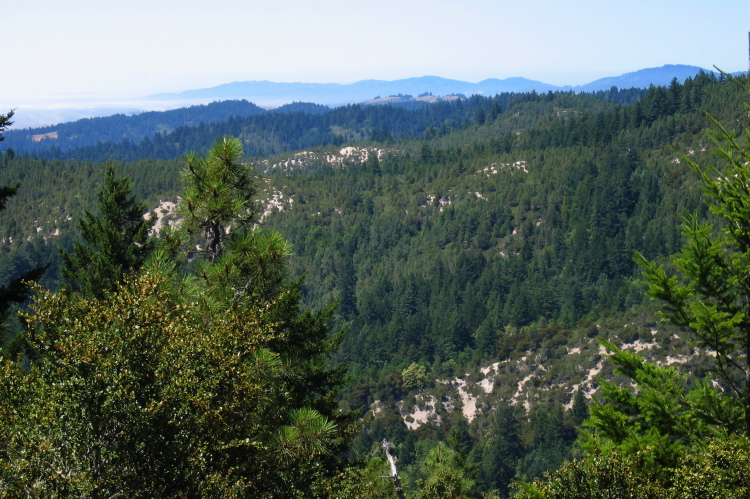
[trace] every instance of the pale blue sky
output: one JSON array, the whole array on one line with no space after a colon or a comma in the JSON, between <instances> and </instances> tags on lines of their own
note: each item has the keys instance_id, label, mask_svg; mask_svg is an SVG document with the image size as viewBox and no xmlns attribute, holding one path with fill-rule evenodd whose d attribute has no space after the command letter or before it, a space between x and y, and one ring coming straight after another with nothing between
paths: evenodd
<instances>
[{"instance_id":1,"label":"pale blue sky","mask_svg":"<svg viewBox=\"0 0 750 499\"><path fill-rule=\"evenodd\" d=\"M747 70L750 0L574 0L564 1L538 0L398 0L361 1L353 0L120 0L0 0L4 46L2 51L3 75L0 85L0 110L42 100L51 103L76 98L126 98L212 86L232 81L257 80L319 82L351 82L369 78L390 80L414 76L433 75L470 81L520 76L560 85L586 83L594 79L667 64L687 64L730 71Z\"/></svg>"}]
</instances>

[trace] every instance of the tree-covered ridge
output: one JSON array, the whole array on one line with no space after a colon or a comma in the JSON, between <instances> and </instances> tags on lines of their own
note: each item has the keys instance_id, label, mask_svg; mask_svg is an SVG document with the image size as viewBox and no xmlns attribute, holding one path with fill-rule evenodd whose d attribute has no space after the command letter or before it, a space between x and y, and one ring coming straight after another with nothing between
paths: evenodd
<instances>
[{"instance_id":1,"label":"tree-covered ridge","mask_svg":"<svg viewBox=\"0 0 750 499\"><path fill-rule=\"evenodd\" d=\"M520 400L535 400L542 407L571 402L576 386L595 387L596 377L574 368L579 361L593 368L602 359L593 335L633 346L659 344L673 355L705 368L708 359L697 357L685 341L647 319L627 320L621 313L641 303L640 287L632 278L637 272L632 261L633 248L654 257L676 252L680 246L679 217L686 211L701 209L697 178L686 169L681 154L710 165L715 161L704 138L689 125L671 133L671 141L654 150L651 133L662 133L679 119L690 125L704 119L700 110L663 116L650 124L624 124L611 140L566 144L554 149L526 142L522 132L507 147L498 148L495 141L462 147L438 147L452 139L450 135L412 146L412 154L396 154L347 168L345 173L332 169L278 178L276 186L293 200L291 210L275 213L268 219L294 242L309 286L306 300L339 298L341 320L350 320L352 333L345 337L340 359L351 361L354 381L348 404L366 408L375 400L380 400L370 435L405 442L402 451L407 464L421 460L417 444L446 438L456 420L440 409L440 429L429 423L421 425L416 437L401 427L414 399L422 408L429 398L413 399L413 390L402 386L401 372L416 360L430 368L430 377L465 377L466 366L512 359L503 369L517 369L522 375L474 378L494 382L493 397L480 395L481 410L491 415L500 399L513 400L518 382L529 377ZM526 437L512 462L513 472L532 477L570 457L571 438L561 423L546 423L535 430L519 415L518 423ZM473 425L474 462L490 468L490 457L481 450L493 433L479 417ZM715 109L742 98L742 92L731 85L717 84L706 92ZM438 386L431 392L438 404L459 398ZM599 317L611 314L620 318L606 326ZM529 371L520 361L532 351ZM579 348L590 352L584 356L570 353ZM542 437L547 431L560 432L554 437Z\"/></svg>"},{"instance_id":2,"label":"tree-covered ridge","mask_svg":"<svg viewBox=\"0 0 750 499\"><path fill-rule=\"evenodd\" d=\"M487 98L476 95L465 101L420 105L413 109L391 106L374 106L352 105L331 109L310 104L294 103L268 112L246 101L226 101L172 111L143 113L133 116L118 115L107 118L95 118L27 131L13 131L6 146L19 153L51 158L103 161L114 158L130 161L147 158L173 159L191 150L205 152L211 144L205 137L226 134L242 137L249 154L261 155L339 143L362 138L378 140L443 134L472 122L494 121L505 111L510 111L502 119L502 131L508 133L533 126L546 120L558 121L585 111L598 113L607 102L627 107L646 97L626 119L638 124L651 124L656 117L675 112L675 98L684 111L701 105L701 88L717 78L713 75L702 73L693 78L688 78L682 86L674 80L665 97L663 88L598 91L593 93L551 92L546 94L526 93L506 93ZM579 127L578 135L585 136L585 131ZM608 132L603 128L594 135Z\"/></svg>"},{"instance_id":3,"label":"tree-covered ridge","mask_svg":"<svg viewBox=\"0 0 750 499\"><path fill-rule=\"evenodd\" d=\"M456 330L437 316L428 320L452 331L449 336L433 330L440 343L426 339L422 348L401 334L382 355L388 358L400 342L413 351L445 357L450 351L477 346L476 334L490 336L478 342L488 349L503 324L523 326L541 317L571 321L622 301L627 288L620 279L634 270L628 252L633 247L653 256L676 251L679 234L674 221L682 208L699 206L696 196L677 195L687 177L671 152L653 148L653 135L669 129L678 150L699 155L704 147L696 128L703 109L730 108L737 96L730 87L707 76L671 87L673 94L704 105L685 108L674 105L663 109L670 113L649 124L621 117L640 114L631 106L581 114L573 105L582 98L571 94L518 96L518 109L529 106L527 116L537 116L542 108L563 116L562 121L522 128L520 133L503 133L503 127L516 129L522 116L506 112L493 116L491 103L484 124L474 121L464 128L445 135L436 132L428 142L399 142L382 149L393 153L341 171L323 169L315 174L276 179L271 185L295 203L292 210L268 218L290 237L303 262L319 254L323 264L312 265L310 303L323 304L329 298L341 298L341 316L376 322L381 329L391 322L405 299L411 303L406 309L452 310L448 318L475 301L480 312ZM9 181L23 181L45 213L61 212L53 219L28 218L30 198L17 197L3 236L28 247L27 255L42 254L47 241L70 234L65 229L84 207L93 205L98 166L3 156ZM175 200L178 167L175 162L143 161L120 165L118 170L132 179L135 191L153 206L162 196ZM596 130L596 122L616 122L611 134L587 144L585 131ZM58 189L59 184L90 186L71 197ZM666 89L652 88L642 102L658 101ZM390 258L397 257L418 271L405 272ZM562 141L560 147L548 148L538 137L546 135L549 142ZM445 296L446 309L429 305L439 296ZM370 256L360 264L358 255L385 255L380 263ZM476 144L466 137L490 137ZM364 334L369 342L379 335Z\"/></svg>"},{"instance_id":4,"label":"tree-covered ridge","mask_svg":"<svg viewBox=\"0 0 750 499\"><path fill-rule=\"evenodd\" d=\"M179 127L194 126L204 123L223 122L234 116L238 117L266 113L264 109L244 100L216 102L206 105L199 105L167 111L150 111L132 115L118 114L106 117L85 118L76 121L38 128L8 131L8 146L22 153L46 150L53 144L61 151L66 151L103 142L119 143L124 141L139 142L146 137L151 137L156 133L169 132Z\"/></svg>"},{"instance_id":5,"label":"tree-covered ridge","mask_svg":"<svg viewBox=\"0 0 750 499\"><path fill-rule=\"evenodd\" d=\"M264 155L367 138L382 140L418 136L430 129L445 132L462 127L474 119L483 121L487 115L493 120L505 110L530 102L541 102L559 99L566 105L594 109L600 108L604 102L628 103L642 96L646 91L638 89L612 91L577 95L570 92L543 95L506 93L489 98L474 96L468 100L431 104L422 104L413 109L391 106L351 105L330 109L310 104L295 103L270 111L265 111L245 101L228 101L163 113L144 113L130 117L97 118L36 130L31 134L17 131L8 145L17 152L51 159L55 158L103 161L114 158L129 161L147 158L173 159L191 150L205 152L211 145L209 137L225 134L240 137L250 155ZM535 122L535 111L520 109L519 113ZM52 133L56 138L41 138L45 134ZM178 127L180 118L186 123Z\"/></svg>"}]
</instances>

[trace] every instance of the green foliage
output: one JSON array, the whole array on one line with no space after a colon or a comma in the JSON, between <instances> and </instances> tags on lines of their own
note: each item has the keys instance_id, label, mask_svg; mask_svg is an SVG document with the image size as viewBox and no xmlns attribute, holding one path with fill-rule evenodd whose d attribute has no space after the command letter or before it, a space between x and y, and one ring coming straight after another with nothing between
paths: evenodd
<instances>
[{"instance_id":1,"label":"green foliage","mask_svg":"<svg viewBox=\"0 0 750 499\"><path fill-rule=\"evenodd\" d=\"M421 389L427 384L427 373L425 367L416 363L413 363L405 369L402 373L403 386L407 389Z\"/></svg>"},{"instance_id":2,"label":"green foliage","mask_svg":"<svg viewBox=\"0 0 750 499\"><path fill-rule=\"evenodd\" d=\"M335 439L340 451L345 449L351 430L352 415L340 413L337 407L338 391L344 383L346 366L330 367L327 362L339 346L341 334L329 335L328 323L335 306L330 305L317 311L301 310L300 303L301 278L286 282L288 258L291 254L291 245L277 232L256 227L255 186L252 169L238 161L244 156L241 141L231 137L220 137L205 158L187 156L182 176L186 186L178 209L184 218L178 230L167 234L165 246L171 251L182 250L199 257L193 264L195 281L188 280L182 285L185 292L194 291L195 299L214 314L221 314L226 307L259 307L265 310L264 321L279 333L268 341L287 373L287 394L293 407L310 407L339 424ZM196 237L203 236L203 249L196 252L187 248Z\"/></svg>"},{"instance_id":3,"label":"green foliage","mask_svg":"<svg viewBox=\"0 0 750 499\"><path fill-rule=\"evenodd\" d=\"M675 492L673 496L683 498L708 498L715 499L731 497L746 498L750 497L750 448L747 438L740 437L735 439L721 440L711 440L703 451L695 454L691 453L684 455L680 467L675 470L674 484Z\"/></svg>"},{"instance_id":4,"label":"green foliage","mask_svg":"<svg viewBox=\"0 0 750 499\"><path fill-rule=\"evenodd\" d=\"M432 448L421 465L424 469L425 479L418 481L418 490L411 496L416 499L447 498L453 498L457 499L470 497L474 487L474 482L467 476L460 458L457 453L442 442L438 442L436 446Z\"/></svg>"},{"instance_id":5,"label":"green foliage","mask_svg":"<svg viewBox=\"0 0 750 499\"><path fill-rule=\"evenodd\" d=\"M20 185L2 185L0 188L0 210L5 209L6 200L15 194L19 186ZM5 114L0 114L0 141L4 140L3 131L14 123L10 120L14 114L14 110L12 110Z\"/></svg>"},{"instance_id":6,"label":"green foliage","mask_svg":"<svg viewBox=\"0 0 750 499\"><path fill-rule=\"evenodd\" d=\"M339 468L338 456L346 449L352 433L351 416L337 411L337 391L342 385L346 368L328 368L328 358L338 345L339 336L329 336L327 325L333 307L316 312L300 310L300 280L285 282L288 245L277 233L247 227L253 191L249 170L233 161L242 154L232 139L222 139L206 161L191 159L187 201L195 218L184 223L188 230L202 229L217 239L207 258L186 275L179 272L181 261L165 250L153 251L142 267L115 280L109 292L54 293L38 288L32 312L23 315L28 358L1 359L3 372L0 388L7 402L0 413L0 478L4 495L174 497L303 497L321 493ZM134 245L135 236L146 234L153 221L145 221L125 179L115 179L113 168L108 168L100 198L102 218L90 217L82 227L86 241L106 250L117 244L152 250L147 240ZM101 230L122 225L135 230Z\"/></svg>"},{"instance_id":7,"label":"green foliage","mask_svg":"<svg viewBox=\"0 0 750 499\"><path fill-rule=\"evenodd\" d=\"M521 438L520 418L516 410L507 401L500 401L491 421L491 428L489 437L485 440L478 477L483 491L497 490L506 495L511 480L515 478L518 465L523 453Z\"/></svg>"},{"instance_id":8,"label":"green foliage","mask_svg":"<svg viewBox=\"0 0 750 499\"><path fill-rule=\"evenodd\" d=\"M576 425L581 425L589 416L589 406L583 393L580 388L575 392L572 408L573 418Z\"/></svg>"},{"instance_id":9,"label":"green foliage","mask_svg":"<svg viewBox=\"0 0 750 499\"><path fill-rule=\"evenodd\" d=\"M4 353L17 351L19 344L17 338L11 339L9 334L7 322L13 305L26 301L31 293L26 283L39 280L47 269L47 265L41 265L24 271L17 268L13 268L14 277L0 287L0 346ZM21 184L11 185L0 185L0 211L4 210L8 199L16 195ZM4 139L3 133L7 127L14 123L10 120L14 114L13 109L5 114L0 114L0 142ZM13 156L6 153L6 157Z\"/></svg>"},{"instance_id":10,"label":"green foliage","mask_svg":"<svg viewBox=\"0 0 750 499\"><path fill-rule=\"evenodd\" d=\"M745 94L704 74L681 85L644 92L612 91L598 99L566 93L499 96L417 111L351 107L314 118L294 112L282 118L239 119L160 134L139 145L104 145L73 153L78 157L174 156L186 146L197 150L185 177L197 187L192 196L195 216L188 216L193 238L172 231L164 247L177 257L185 274L167 287L175 303L195 303L195 314L210 323L228 307L261 311L261 325L274 331L267 346L286 373L286 430L276 432L272 445L312 449L307 443L291 441L307 424L302 412L299 426L291 420L292 412L310 407L338 428L328 448L331 455L346 447L351 419L335 410L346 363L353 365L349 405L366 412L366 428L356 444L360 455L385 436L400 445L400 457L416 478L427 480L422 462L435 443L444 439L462 457L464 476L477 480L477 489L504 491L513 476L533 477L567 457L579 423L587 416L580 391L571 411L564 412L558 404L569 401L569 385L585 382L575 358L596 364L596 348L585 347L590 338L615 334L622 343L644 338L642 330L616 331L639 304L642 292L634 285L631 249L651 258L673 253L681 246L674 214L693 210L703 217L695 184L699 177L679 164L665 144L710 165L715 161L702 152L703 110L731 123L737 117L732 105ZM52 240L67 245L70 219L94 205L100 166L74 161L44 161L9 153L0 158L2 183L25 185L2 215L3 249L12 253L0 269L4 277L13 262L31 265L46 255ZM367 162L347 161L342 169L321 159L283 174L260 160L253 166L271 175L263 197L281 191L288 202L283 213L271 209L263 223L279 231L254 228L250 219L241 228L230 215L215 247L206 243L206 230L199 221L231 212L241 218L261 211L248 196L233 197L219 174L209 181L211 171L244 169L251 181L254 174L242 164L240 149L227 142L231 155L208 153L211 137L230 131L241 137L245 151L281 151L295 144L324 144L334 132L340 142L363 136L389 138L387 146L370 144ZM411 385L403 367L432 366L430 377L479 376L479 366L508 360L500 365L492 394L481 395L478 418L462 430L455 413L446 413L448 385L430 387L442 420L409 432L397 407ZM133 179L133 191L153 205L160 199L176 199L178 163L146 160L117 167ZM530 353L543 365L525 385L523 397L539 408L507 418L507 432L493 423L495 402L513 396L526 368L515 362ZM635 425L665 428L654 409L630 404ZM664 329L655 336L664 346L688 348ZM677 390L682 380L650 374L659 383ZM318 474L330 478L336 459L325 459ZM383 410L375 416L367 410L373 399L380 399ZM59 185L82 186L80 193L60 192ZM329 335L328 323L346 330L342 335ZM325 156L338 151L319 149L306 154ZM249 181L245 186L263 191L266 185ZM693 370L702 377L709 358ZM321 480L310 487L330 487L335 484ZM574 346L583 349L582 355L568 355ZM617 105L642 98L640 105ZM292 245L300 257L290 259ZM714 434L709 420L705 435ZM611 376L607 363L602 375Z\"/></svg>"},{"instance_id":11,"label":"green foliage","mask_svg":"<svg viewBox=\"0 0 750 499\"><path fill-rule=\"evenodd\" d=\"M5 130L5 129L14 123L10 120L14 114L14 110L12 110L5 114L0 114L0 141L5 140L2 134Z\"/></svg>"},{"instance_id":12,"label":"green foliage","mask_svg":"<svg viewBox=\"0 0 750 499\"><path fill-rule=\"evenodd\" d=\"M513 497L520 499L607 499L612 498L645 499L717 499L730 497L743 498L750 497L748 486L750 475L750 450L748 441L744 436L736 439L707 441L704 449L697 452L683 454L671 472L671 485L662 482L652 475L643 474L636 457L628 457L611 448L595 448L582 459L567 463L558 470L547 475L545 481L538 480L531 484L516 484L518 489Z\"/></svg>"},{"instance_id":13,"label":"green foliage","mask_svg":"<svg viewBox=\"0 0 750 499\"><path fill-rule=\"evenodd\" d=\"M113 156L128 162L148 158L173 159L192 149L203 153L211 148L211 140L218 135L242 136L246 149L253 155L276 154L281 152L328 145L338 146L347 141L362 139L385 143L411 138L441 139L453 131L463 132L462 142L469 143L495 135L475 122L474 118L486 115L486 125L501 125L503 134L560 119L560 115L551 105L566 112L574 108L595 112L634 102L654 91L639 89L613 90L580 95L573 92L537 93L505 93L489 97L474 95L470 99L426 105L419 103L411 107L389 105L385 106L350 105L332 108L296 102L268 112L246 101L227 101L163 112L147 112L132 116L116 115L111 117L88 119L37 129L35 135L55 132L57 137L35 141L26 133L10 133L7 140L17 152L52 159L73 158L84 161L104 161ZM641 106L640 114L647 109L650 121L680 109L649 105ZM618 129L618 120L614 121L597 131L597 136L608 137L607 133ZM641 125L641 118L625 122ZM578 140L585 140L585 135L578 132ZM701 79L711 81L705 74Z\"/></svg>"},{"instance_id":14,"label":"green foliage","mask_svg":"<svg viewBox=\"0 0 750 499\"><path fill-rule=\"evenodd\" d=\"M532 444L526 453L519 468L523 470L524 476L530 479L540 476L545 472L551 469L556 469L570 458L570 450L574 441L577 436L577 432L567 425L563 408L560 404L555 404L551 407L536 408L531 415ZM497 480L501 486L508 481Z\"/></svg>"},{"instance_id":15,"label":"green foliage","mask_svg":"<svg viewBox=\"0 0 750 499\"><path fill-rule=\"evenodd\" d=\"M581 367L566 359L572 347L585 347L588 337L609 334L595 326L609 313L615 323L642 298L634 279L633 248L653 257L679 249L679 231L675 229L675 213L699 207L699 196L691 188L698 179L676 162L664 143L706 159L692 134L702 126L701 99L691 113L675 106L659 107L659 97L650 97L639 110L652 109L649 119L635 119L635 109L592 109L589 115L572 104L558 121L550 115L561 113L562 95L548 101L531 99L513 110L520 112L520 133L500 134L509 116L458 133L435 134L431 140L391 144L376 166L352 163L342 170L318 166L272 177L271 185L294 199L293 208L269 215L268 222L289 238L300 256L294 272L306 275L305 302L318 305L335 297L348 301L348 312L336 318L350 323L339 360L352 362L357 408L379 398L383 410L365 424L373 432L385 432L390 441L407 443L395 405L404 395L406 366L430 361L435 378L462 376L476 366L510 358L510 365L530 351L552 371L538 374L524 389L539 410L514 420L516 439L509 443L490 422L493 402L516 391L497 382L472 430L476 443L469 462L478 463L478 489L503 491L513 476L534 477L568 459L577 434L575 427L586 418L586 405L579 392L575 415L558 407L566 391L548 388L582 382ZM738 98L733 91L702 78L678 91L710 93L713 110ZM420 445L446 438L447 414L441 412L441 425L424 425L416 432L415 459L420 461ZM552 126L535 126L532 109L551 119ZM621 341L634 341L639 333L628 330ZM552 132L564 134L549 148ZM606 133L594 135L605 124ZM361 448L370 448L364 436ZM512 386L523 377L517 373Z\"/></svg>"},{"instance_id":16,"label":"green foliage","mask_svg":"<svg viewBox=\"0 0 750 499\"><path fill-rule=\"evenodd\" d=\"M189 495L266 497L297 494L318 477L336 444L337 425L310 407L296 407L290 396L290 375L269 342L280 333L264 323L262 309L230 307L215 316L174 294L170 264L156 257L143 274L125 278L125 283L103 300L77 295L53 294L40 290L32 312L24 317L33 364L28 373L15 363L3 359L2 391L9 395L3 408L1 472L10 495L30 494L106 496L124 494L135 497Z\"/></svg>"},{"instance_id":17,"label":"green foliage","mask_svg":"<svg viewBox=\"0 0 750 499\"><path fill-rule=\"evenodd\" d=\"M19 131L8 135L8 141L18 152L35 155L50 148L54 150L53 156L64 159L79 157L85 151L97 150L101 155L96 161L105 161L114 157L122 160L133 161L147 157L162 157L154 151L165 144L159 139L165 131L183 127L196 127L203 131L209 141L221 132L212 132L205 124L226 121L233 117L242 117L268 113L264 109L246 101L227 100L203 105L198 105L165 111L147 111L132 115L116 114L111 116L86 118L71 122L37 128L31 134ZM147 154L141 158L129 157L122 150L140 142ZM43 140L34 140L31 136L47 134L55 131L56 138L47 137ZM172 158L179 157L182 152L191 149L187 148L175 151L172 147L170 153ZM119 148L113 147L114 143L123 143Z\"/></svg>"},{"instance_id":18,"label":"green foliage","mask_svg":"<svg viewBox=\"0 0 750 499\"><path fill-rule=\"evenodd\" d=\"M343 473L335 477L325 489L326 495L330 497L346 499L393 499L395 493L392 479L383 478L388 471L388 464L383 457L373 457L364 463L346 468Z\"/></svg>"},{"instance_id":19,"label":"green foliage","mask_svg":"<svg viewBox=\"0 0 750 499\"><path fill-rule=\"evenodd\" d=\"M262 230L253 225L256 220L255 185L252 169L240 162L244 155L241 142L233 137L220 137L205 158L191 154L186 157L182 176L185 186L177 212L182 220L177 230L167 230L161 245L175 257L199 257L192 264L194 274L201 282L201 299L220 307L228 302L239 303L249 300L272 302L279 293L282 282L286 275L287 258L291 253L291 246L277 232Z\"/></svg>"},{"instance_id":20,"label":"green foliage","mask_svg":"<svg viewBox=\"0 0 750 499\"><path fill-rule=\"evenodd\" d=\"M635 353L621 350L606 341L601 343L615 353L612 357L617 372L629 378L633 387L611 382L602 382L602 401L591 408L591 418L585 423L595 431L583 434L582 445L588 452L580 462L569 463L548 477L545 483L521 484L521 497L747 497L747 437L750 432L750 380L747 375L750 364L750 324L746 310L750 290L746 282L750 267L750 219L747 208L750 197L750 152L736 140L733 134L714 121L718 131L712 135L724 167L699 167L692 159L684 158L692 169L700 174L710 211L721 219L720 231L694 214L684 217L683 230L687 241L673 263L679 276L668 276L666 270L636 252L636 261L644 268L649 296L663 302L663 316L672 323L693 332L698 346L711 352L715 359L713 372L724 383L717 388L709 381L693 380L671 368L648 362Z\"/></svg>"},{"instance_id":21,"label":"green foliage","mask_svg":"<svg viewBox=\"0 0 750 499\"><path fill-rule=\"evenodd\" d=\"M621 312L640 302L643 293L634 283L633 249L652 258L677 251L680 242L675 213L700 208L699 194L690 188L698 179L677 162L665 145L705 158L695 131L704 126L702 108L732 116L725 108L740 98L737 89L704 75L673 88L672 104L661 107L657 89L646 92L642 109L654 109L652 121L632 118L633 108L564 94L548 96L517 96L505 102L513 112L504 112L490 121L425 140L403 141L378 147L380 159L374 166L374 146L364 163L353 161L341 169L317 161L283 174L266 162L255 162L257 170L272 173L269 188L291 200L283 211L272 210L264 222L283 233L299 256L293 274L306 276L305 302L318 307L336 298L341 304L337 318L352 325L342 344L342 360L352 362L355 379L381 376L386 367L401 370L412 363L456 358L462 352L485 361L540 347L549 339L542 335L505 335L505 328L531 326L543 317L547 323L571 326L606 311ZM560 359L566 350L558 343L548 354ZM277 159L273 166L301 160L297 156Z\"/></svg>"},{"instance_id":22,"label":"green foliage","mask_svg":"<svg viewBox=\"0 0 750 499\"><path fill-rule=\"evenodd\" d=\"M72 254L74 242L80 237L79 221L85 217L86 210L99 216L97 193L103 189L104 171L109 163L96 165L74 161L42 161L21 155L14 158L0 158L0 182L7 184L22 184L16 195L8 199L6 211L0 212L0 240L7 258L0 260L0 272L4 281L8 281L19 275L11 271L11 263L22 273L35 267L49 265L49 269L39 282L50 289L57 289L62 279L60 271L62 260L59 248ZM179 162L146 160L133 163L112 162L119 177L128 177L132 182L132 192L138 200L143 200L149 208L156 207L160 200L175 200L179 190Z\"/></svg>"},{"instance_id":23,"label":"green foliage","mask_svg":"<svg viewBox=\"0 0 750 499\"><path fill-rule=\"evenodd\" d=\"M23 343L20 335L14 333L8 325L10 314L13 309L14 304L19 304L28 300L31 295L31 290L27 283L39 281L46 270L48 266L39 266L23 272L5 285L0 286L0 346L2 346L2 353L8 355L14 355L20 352L23 347Z\"/></svg>"},{"instance_id":24,"label":"green foliage","mask_svg":"<svg viewBox=\"0 0 750 499\"><path fill-rule=\"evenodd\" d=\"M565 464L557 471L546 476L546 481L537 480L532 484L517 483L519 491L513 496L519 499L655 499L668 497L663 488L657 484L653 484L636 472L632 460L610 450L597 450L589 453L583 461L575 460Z\"/></svg>"},{"instance_id":25,"label":"green foliage","mask_svg":"<svg viewBox=\"0 0 750 499\"><path fill-rule=\"evenodd\" d=\"M145 205L136 201L129 179L125 177L116 178L113 164L108 164L104 172L104 183L97 194L99 214L96 215L87 210L78 223L82 240L75 242L72 253L67 253L61 249L62 263L61 275L69 289L100 298L116 288L117 283L122 282L124 274L138 270L155 246L155 242L149 238L149 231L154 223L155 218L144 219Z\"/></svg>"}]
</instances>

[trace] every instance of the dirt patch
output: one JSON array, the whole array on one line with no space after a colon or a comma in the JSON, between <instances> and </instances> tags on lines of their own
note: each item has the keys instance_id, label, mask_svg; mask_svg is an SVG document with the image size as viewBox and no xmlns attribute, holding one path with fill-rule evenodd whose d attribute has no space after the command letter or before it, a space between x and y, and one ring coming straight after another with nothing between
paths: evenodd
<instances>
[{"instance_id":1,"label":"dirt patch","mask_svg":"<svg viewBox=\"0 0 750 499\"><path fill-rule=\"evenodd\" d=\"M42 134L31 135L31 140L34 142L39 142L44 139L58 139L58 133L57 131L53 131L48 133Z\"/></svg>"}]
</instances>

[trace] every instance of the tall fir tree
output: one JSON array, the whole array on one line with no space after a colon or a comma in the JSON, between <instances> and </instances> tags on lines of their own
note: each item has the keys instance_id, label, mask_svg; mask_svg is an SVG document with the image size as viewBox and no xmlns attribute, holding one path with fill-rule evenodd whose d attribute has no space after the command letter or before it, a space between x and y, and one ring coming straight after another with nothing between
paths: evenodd
<instances>
[{"instance_id":1,"label":"tall fir tree","mask_svg":"<svg viewBox=\"0 0 750 499\"><path fill-rule=\"evenodd\" d=\"M15 194L20 184L15 185L4 185L0 186L0 210L4 210L7 199ZM5 114L0 114L0 141L5 140L2 134L5 129L13 124L11 120L14 114L14 110L12 110Z\"/></svg>"},{"instance_id":2,"label":"tall fir tree","mask_svg":"<svg viewBox=\"0 0 750 499\"><path fill-rule=\"evenodd\" d=\"M484 490L500 490L504 495L508 492L511 480L515 477L517 465L522 455L522 445L519 420L514 407L502 399L495 410L495 414L491 426L491 437L486 441L479 473L479 479Z\"/></svg>"},{"instance_id":3,"label":"tall fir tree","mask_svg":"<svg viewBox=\"0 0 750 499\"><path fill-rule=\"evenodd\" d=\"M129 179L116 177L114 166L110 163L104 170L104 183L97 195L98 200L99 216L87 210L79 223L82 239L74 244L73 252L69 254L61 250L63 265L61 271L67 289L100 298L107 292L115 289L118 283L122 282L124 274L140 268L147 257L153 250L155 242L149 238L149 231L155 222L153 217L145 219L143 215L146 211L145 204L139 203L131 193L132 189Z\"/></svg>"}]
</instances>

